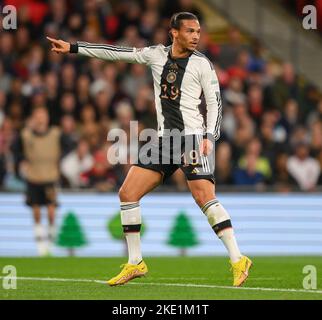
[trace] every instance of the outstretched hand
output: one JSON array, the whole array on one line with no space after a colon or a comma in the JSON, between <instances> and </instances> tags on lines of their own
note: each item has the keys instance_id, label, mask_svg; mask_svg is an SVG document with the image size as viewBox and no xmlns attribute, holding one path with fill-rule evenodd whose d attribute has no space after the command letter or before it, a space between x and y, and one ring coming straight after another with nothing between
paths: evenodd
<instances>
[{"instance_id":1,"label":"outstretched hand","mask_svg":"<svg viewBox=\"0 0 322 320\"><path fill-rule=\"evenodd\" d=\"M51 38L47 36L46 38L51 42L52 47L51 51L53 51L57 53L69 53L70 51L70 43L62 40L58 40L53 38Z\"/></svg>"}]
</instances>

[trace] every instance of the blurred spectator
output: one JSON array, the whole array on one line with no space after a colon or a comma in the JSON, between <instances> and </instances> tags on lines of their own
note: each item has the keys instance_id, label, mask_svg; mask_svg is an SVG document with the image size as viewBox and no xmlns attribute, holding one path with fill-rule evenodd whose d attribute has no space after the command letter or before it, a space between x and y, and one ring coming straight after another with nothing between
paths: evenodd
<instances>
[{"instance_id":1,"label":"blurred spectator","mask_svg":"<svg viewBox=\"0 0 322 320\"><path fill-rule=\"evenodd\" d=\"M61 138L62 152L62 156L64 156L76 148L78 139L79 139L79 135L77 131L76 130L76 126L75 119L70 115L66 115L62 117L61 122Z\"/></svg>"},{"instance_id":2,"label":"blurred spectator","mask_svg":"<svg viewBox=\"0 0 322 320\"><path fill-rule=\"evenodd\" d=\"M17 132L21 130L24 124L24 119L23 110L21 104L17 101L9 105L7 115L8 117L11 121L13 129ZM1 123L1 119L0 121Z\"/></svg>"},{"instance_id":3,"label":"blurred spectator","mask_svg":"<svg viewBox=\"0 0 322 320\"><path fill-rule=\"evenodd\" d=\"M63 176L67 181L69 187L73 187L78 188L83 187L83 183L81 179L81 174L85 173L91 169L93 165L93 158L89 151L89 145L85 139L80 139L78 143L77 149L71 152L64 157L61 162L61 172Z\"/></svg>"},{"instance_id":4,"label":"blurred spectator","mask_svg":"<svg viewBox=\"0 0 322 320\"><path fill-rule=\"evenodd\" d=\"M257 138L252 138L254 139L250 140L246 148L246 152L244 156L241 157L238 161L238 167L245 170L248 164L246 159L250 159L251 165L253 165L254 158L255 160L256 158L255 165L256 172L260 173L265 180L268 181L271 179L272 172L269 160L261 155L262 150L262 146L260 140ZM255 157L250 157L251 155Z\"/></svg>"},{"instance_id":5,"label":"blurred spectator","mask_svg":"<svg viewBox=\"0 0 322 320\"><path fill-rule=\"evenodd\" d=\"M232 176L232 152L230 144L226 142L221 142L216 148L216 183L221 184L232 184L233 181Z\"/></svg>"},{"instance_id":6,"label":"blurred spectator","mask_svg":"<svg viewBox=\"0 0 322 320\"><path fill-rule=\"evenodd\" d=\"M62 29L67 26L67 9L66 5L67 3L63 0L51 0L49 1L50 9L44 19L44 27L47 28L49 27L54 28L60 33L64 30Z\"/></svg>"},{"instance_id":7,"label":"blurred spectator","mask_svg":"<svg viewBox=\"0 0 322 320\"><path fill-rule=\"evenodd\" d=\"M135 118L145 127L149 127L155 129L157 128L156 116L156 112L155 110L153 92L148 84L145 86L141 86L138 90L134 100Z\"/></svg>"},{"instance_id":8,"label":"blurred spectator","mask_svg":"<svg viewBox=\"0 0 322 320\"><path fill-rule=\"evenodd\" d=\"M264 175L256 169L258 158L255 154L247 154L245 158L245 167L243 168L239 167L234 171L233 175L234 181L236 185L256 185L261 183L264 182Z\"/></svg>"},{"instance_id":9,"label":"blurred spectator","mask_svg":"<svg viewBox=\"0 0 322 320\"><path fill-rule=\"evenodd\" d=\"M12 33L2 31L0 34L0 57L4 69L3 72L6 73L12 74L14 69L14 63L16 59L16 53L14 49L14 37Z\"/></svg>"},{"instance_id":10,"label":"blurred spectator","mask_svg":"<svg viewBox=\"0 0 322 320\"><path fill-rule=\"evenodd\" d=\"M142 37L146 39L151 39L153 35L155 29L159 20L158 12L155 10L147 10L141 15L139 27L139 32Z\"/></svg>"},{"instance_id":11,"label":"blurred spectator","mask_svg":"<svg viewBox=\"0 0 322 320\"><path fill-rule=\"evenodd\" d=\"M315 121L311 126L311 141L310 145L311 153L314 157L316 157L322 149L322 121Z\"/></svg>"},{"instance_id":12,"label":"blurred spectator","mask_svg":"<svg viewBox=\"0 0 322 320\"><path fill-rule=\"evenodd\" d=\"M288 136L289 135L290 135L298 124L300 123L300 119L299 108L298 104L295 99L290 99L288 100L287 100L286 104L282 113L282 116L279 122L279 123L285 130Z\"/></svg>"},{"instance_id":13,"label":"blurred spectator","mask_svg":"<svg viewBox=\"0 0 322 320\"><path fill-rule=\"evenodd\" d=\"M83 74L79 76L77 80L76 95L78 110L79 110L81 105L84 105L90 102L90 80L88 76L84 74Z\"/></svg>"},{"instance_id":14,"label":"blurred spectator","mask_svg":"<svg viewBox=\"0 0 322 320\"><path fill-rule=\"evenodd\" d=\"M5 94L9 93L11 81L11 77L8 72L7 74L5 71L4 66L1 60L0 61L0 92L2 92Z\"/></svg>"},{"instance_id":15,"label":"blurred spectator","mask_svg":"<svg viewBox=\"0 0 322 320\"><path fill-rule=\"evenodd\" d=\"M144 66L140 64L133 64L130 68L130 72L126 78L122 81L122 87L125 93L126 93L133 99L134 99L140 87L148 85L151 80L148 76L146 70L145 66Z\"/></svg>"},{"instance_id":16,"label":"blurred spectator","mask_svg":"<svg viewBox=\"0 0 322 320\"><path fill-rule=\"evenodd\" d=\"M72 93L74 92L65 92L62 96L60 102L61 113L61 117L65 115L69 115L74 118L76 117L76 102L75 95Z\"/></svg>"},{"instance_id":17,"label":"blurred spectator","mask_svg":"<svg viewBox=\"0 0 322 320\"><path fill-rule=\"evenodd\" d=\"M274 106L281 111L283 111L283 108L286 104L288 99L293 99L298 100L300 97L300 88L298 84L298 80L293 67L290 63L284 63L282 67L282 73L273 84L271 88L271 94L272 92Z\"/></svg>"},{"instance_id":18,"label":"blurred spectator","mask_svg":"<svg viewBox=\"0 0 322 320\"><path fill-rule=\"evenodd\" d=\"M263 155L269 159L272 166L278 154L282 151L288 150L283 141L276 133L275 128L276 120L276 113L268 111L263 114L259 130L259 135L262 145Z\"/></svg>"},{"instance_id":19,"label":"blurred spectator","mask_svg":"<svg viewBox=\"0 0 322 320\"><path fill-rule=\"evenodd\" d=\"M242 36L239 30L235 27L231 27L228 34L228 41L227 43L220 46L220 53L218 58L218 62L221 67L226 69L227 68L233 65L237 62L237 58L241 51L249 49L247 45L243 43L242 38Z\"/></svg>"},{"instance_id":20,"label":"blurred spectator","mask_svg":"<svg viewBox=\"0 0 322 320\"><path fill-rule=\"evenodd\" d=\"M232 105L237 104L244 104L246 101L246 96L244 92L243 91L243 84L242 80L238 77L234 76L232 76L229 81L227 89L223 92L223 95L224 101Z\"/></svg>"},{"instance_id":21,"label":"blurred spectator","mask_svg":"<svg viewBox=\"0 0 322 320\"><path fill-rule=\"evenodd\" d=\"M319 163L317 160L309 156L309 149L308 145L304 143L299 143L295 148L295 154L288 159L287 164L288 171L290 175L294 178L298 185L301 190L306 191L314 191L317 185L321 170Z\"/></svg>"},{"instance_id":22,"label":"blurred spectator","mask_svg":"<svg viewBox=\"0 0 322 320\"><path fill-rule=\"evenodd\" d=\"M318 121L322 122L322 99L320 99L315 109L316 110L312 110L309 115L307 120L307 124L309 125L316 121Z\"/></svg>"},{"instance_id":23,"label":"blurred spectator","mask_svg":"<svg viewBox=\"0 0 322 320\"><path fill-rule=\"evenodd\" d=\"M81 175L82 184L83 182L87 187L94 188L100 192L104 192L114 190L117 184L117 177L115 172L113 168L109 162L107 158L107 153L105 147L95 152L94 157L94 163L91 169Z\"/></svg>"},{"instance_id":24,"label":"blurred spectator","mask_svg":"<svg viewBox=\"0 0 322 320\"><path fill-rule=\"evenodd\" d=\"M163 14L166 18L170 19L171 16L176 12L182 12L182 11L186 12L190 12L196 15L201 23L202 25L203 20L204 20L202 12L197 8L193 0L172 0L171 2L167 2L164 6L164 10Z\"/></svg>"},{"instance_id":25,"label":"blurred spectator","mask_svg":"<svg viewBox=\"0 0 322 320\"><path fill-rule=\"evenodd\" d=\"M1 128L5 118L5 111L6 101L6 99L7 101L6 96L5 92L4 92L0 90L0 128Z\"/></svg>"},{"instance_id":26,"label":"blurred spectator","mask_svg":"<svg viewBox=\"0 0 322 320\"><path fill-rule=\"evenodd\" d=\"M254 84L249 87L248 92L248 97L249 111L251 116L256 120L257 124L261 121L260 120L265 108L263 102L263 90L261 86L259 85Z\"/></svg>"},{"instance_id":27,"label":"blurred spectator","mask_svg":"<svg viewBox=\"0 0 322 320\"><path fill-rule=\"evenodd\" d=\"M71 63L67 63L63 65L61 69L61 80L60 78L61 84L61 90L64 91L73 91L75 87L76 79L76 71L74 67Z\"/></svg>"},{"instance_id":28,"label":"blurred spectator","mask_svg":"<svg viewBox=\"0 0 322 320\"><path fill-rule=\"evenodd\" d=\"M288 171L287 165L289 156L288 155L288 154L284 152L285 153L280 153L278 154L276 159L275 160L273 174L274 175L273 180L276 185L277 189L277 191L282 192L288 192L292 190L292 185L296 184L295 180L291 177Z\"/></svg>"}]
</instances>

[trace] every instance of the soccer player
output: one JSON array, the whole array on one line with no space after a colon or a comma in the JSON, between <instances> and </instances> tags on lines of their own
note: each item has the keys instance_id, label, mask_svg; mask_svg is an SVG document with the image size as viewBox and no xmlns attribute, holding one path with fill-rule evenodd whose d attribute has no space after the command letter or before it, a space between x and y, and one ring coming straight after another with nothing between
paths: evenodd
<instances>
[{"instance_id":1,"label":"soccer player","mask_svg":"<svg viewBox=\"0 0 322 320\"><path fill-rule=\"evenodd\" d=\"M200 27L198 19L194 14L187 12L179 12L172 16L170 24L170 36L173 44L167 47L160 45L142 48L132 48L82 42L71 44L62 40L58 40L47 37L52 45L52 51L59 53L73 53L113 61L124 61L145 64L151 68L154 82L155 100L157 114L159 142L151 151L151 159L160 161L152 161L146 164L139 156L139 161L131 167L123 184L119 191L121 210L121 219L128 247L129 259L119 274L111 279L107 283L112 286L123 284L134 278L140 277L146 274L148 269L142 258L140 246L140 230L141 224L140 199L169 177L179 168L183 171L186 177L188 186L194 199L208 219L209 224L224 244L229 254L233 273L233 286L241 286L247 278L252 262L248 257L242 255L238 247L234 234L229 214L215 197L214 163L213 150L215 140L219 138L222 107L218 80L212 64L205 56L196 50L200 36ZM201 93L204 94L207 106L207 117L206 124L198 109ZM170 130L180 132L179 149L176 137L169 134ZM183 157L180 163L173 161L178 154ZM193 138L191 144L187 143L187 137ZM170 151L170 157L165 156L164 162L163 155Z\"/></svg>"}]
</instances>

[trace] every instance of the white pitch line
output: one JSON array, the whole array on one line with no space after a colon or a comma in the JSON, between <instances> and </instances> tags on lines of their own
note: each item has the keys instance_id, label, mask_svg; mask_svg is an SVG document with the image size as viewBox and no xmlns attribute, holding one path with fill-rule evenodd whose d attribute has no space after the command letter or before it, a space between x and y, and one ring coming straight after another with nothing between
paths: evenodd
<instances>
[{"instance_id":1,"label":"white pitch line","mask_svg":"<svg viewBox=\"0 0 322 320\"><path fill-rule=\"evenodd\" d=\"M282 278L266 277L260 278L262 277L251 277L252 282L253 280L260 281L275 281L282 280Z\"/></svg>"},{"instance_id":2,"label":"white pitch line","mask_svg":"<svg viewBox=\"0 0 322 320\"><path fill-rule=\"evenodd\" d=\"M315 293L322 294L322 290L317 290L295 289L280 288L250 287L240 287L226 286L212 285L194 284L190 284L168 283L152 283L142 282L138 283L131 282L130 285L150 285L167 286L188 287L208 288L225 289L243 290L264 291L288 292L292 292L311 293Z\"/></svg>"},{"instance_id":3,"label":"white pitch line","mask_svg":"<svg viewBox=\"0 0 322 320\"><path fill-rule=\"evenodd\" d=\"M242 290L263 291L289 292L306 293L311 293L322 294L322 290L312 290L298 289L276 288L254 287L241 287L225 286L215 285L193 284L167 283L133 282L127 284L130 285L141 285L162 286L185 287L205 288L224 289ZM9 279L24 280L42 281L65 282L80 282L95 283L99 283L106 284L106 281L101 280L89 279L75 279L57 278L53 278L45 277L47 278L33 277L13 277ZM8 277L0 276L0 280Z\"/></svg>"},{"instance_id":4,"label":"white pitch line","mask_svg":"<svg viewBox=\"0 0 322 320\"><path fill-rule=\"evenodd\" d=\"M43 281L64 282L78 282L97 283L102 283L106 284L106 281L91 279L75 279L57 278L53 278L45 277L47 278L31 277L10 277L10 280L24 280ZM7 277L0 276L0 279L3 279Z\"/></svg>"},{"instance_id":5,"label":"white pitch line","mask_svg":"<svg viewBox=\"0 0 322 320\"><path fill-rule=\"evenodd\" d=\"M153 277L149 276L149 279L154 280L206 280L209 278L201 277L191 277L193 278L181 277Z\"/></svg>"},{"instance_id":6,"label":"white pitch line","mask_svg":"<svg viewBox=\"0 0 322 320\"><path fill-rule=\"evenodd\" d=\"M149 279L154 280L209 280L209 278L203 277L194 277L190 278L184 277L160 277L162 278L157 277L153 277L149 276ZM266 277L251 277L251 280L262 281L274 281L282 280L282 278Z\"/></svg>"}]
</instances>

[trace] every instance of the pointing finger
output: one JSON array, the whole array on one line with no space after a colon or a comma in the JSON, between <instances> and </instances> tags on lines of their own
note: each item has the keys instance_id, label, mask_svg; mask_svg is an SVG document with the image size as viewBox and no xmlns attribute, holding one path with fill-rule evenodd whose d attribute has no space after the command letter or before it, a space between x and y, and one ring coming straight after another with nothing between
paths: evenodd
<instances>
[{"instance_id":1,"label":"pointing finger","mask_svg":"<svg viewBox=\"0 0 322 320\"><path fill-rule=\"evenodd\" d=\"M55 44L59 44L59 40L54 39L47 36L46 38L50 41Z\"/></svg>"}]
</instances>

